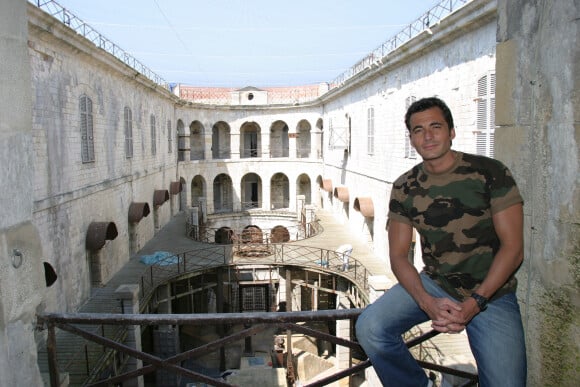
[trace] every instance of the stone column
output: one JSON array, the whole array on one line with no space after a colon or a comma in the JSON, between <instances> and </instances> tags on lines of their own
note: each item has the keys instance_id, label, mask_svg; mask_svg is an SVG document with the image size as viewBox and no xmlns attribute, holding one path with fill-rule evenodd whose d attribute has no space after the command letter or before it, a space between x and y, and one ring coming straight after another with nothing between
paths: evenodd
<instances>
[{"instance_id":1,"label":"stone column","mask_svg":"<svg viewBox=\"0 0 580 387\"><path fill-rule=\"evenodd\" d=\"M291 179L289 175L288 178L288 189L289 203L290 211L296 211L296 200L293 200L293 198L296 198L297 190L297 188L296 179Z\"/></svg>"},{"instance_id":2,"label":"stone column","mask_svg":"<svg viewBox=\"0 0 580 387\"><path fill-rule=\"evenodd\" d=\"M290 132L289 130L288 135L288 152L289 158L298 158L297 150L299 139L300 133L298 132Z\"/></svg>"},{"instance_id":3,"label":"stone column","mask_svg":"<svg viewBox=\"0 0 580 387\"><path fill-rule=\"evenodd\" d=\"M139 292L139 285L135 284L127 284L125 285L121 285L116 289L115 293L122 304L122 314L139 314L139 300L138 296ZM137 325L127 327L127 336L125 342L126 345L139 351L142 351L141 340L141 327ZM131 357L130 356L126 365L126 371L131 371L139 369L143 366L142 360ZM144 387L143 375L139 377L123 382L123 386L136 387Z\"/></svg>"},{"instance_id":4,"label":"stone column","mask_svg":"<svg viewBox=\"0 0 580 387\"><path fill-rule=\"evenodd\" d=\"M267 179L262 179L262 188L261 192L262 198L262 204L261 208L266 210L270 210L272 209L271 196L271 180Z\"/></svg>"},{"instance_id":5,"label":"stone column","mask_svg":"<svg viewBox=\"0 0 580 387\"><path fill-rule=\"evenodd\" d=\"M303 195L296 195L296 207L295 211L296 211L297 218L300 222L301 218L301 214L303 208L304 210L306 205L305 202L305 196Z\"/></svg>"},{"instance_id":6,"label":"stone column","mask_svg":"<svg viewBox=\"0 0 580 387\"><path fill-rule=\"evenodd\" d=\"M235 132L231 129L230 136L230 158L234 160L238 160L241 158L240 149L242 139L241 136L239 129Z\"/></svg>"},{"instance_id":7,"label":"stone column","mask_svg":"<svg viewBox=\"0 0 580 387\"><path fill-rule=\"evenodd\" d=\"M302 310L301 299L302 289L301 285L295 285L293 289L291 297L293 298L294 302L292 302L292 309L288 311L300 311Z\"/></svg>"},{"instance_id":8,"label":"stone column","mask_svg":"<svg viewBox=\"0 0 580 387\"><path fill-rule=\"evenodd\" d=\"M319 294L319 290L318 285L319 287L319 282L315 280L314 285L312 292L312 311L317 311L318 309L318 305L319 299L318 301Z\"/></svg>"}]
</instances>

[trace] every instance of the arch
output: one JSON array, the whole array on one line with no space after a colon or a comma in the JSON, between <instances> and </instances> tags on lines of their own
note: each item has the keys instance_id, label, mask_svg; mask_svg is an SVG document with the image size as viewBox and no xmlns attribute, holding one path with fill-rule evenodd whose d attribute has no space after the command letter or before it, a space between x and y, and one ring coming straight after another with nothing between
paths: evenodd
<instances>
[{"instance_id":1,"label":"arch","mask_svg":"<svg viewBox=\"0 0 580 387\"><path fill-rule=\"evenodd\" d=\"M274 209L289 208L289 181L287 176L283 173L277 173L272 176L270 184L271 188L271 208Z\"/></svg>"},{"instance_id":2,"label":"arch","mask_svg":"<svg viewBox=\"0 0 580 387\"><path fill-rule=\"evenodd\" d=\"M86 239L86 249L93 252L100 250L105 244L107 240L114 240L118 236L118 232L116 226L114 222L91 222L87 230Z\"/></svg>"},{"instance_id":3,"label":"arch","mask_svg":"<svg viewBox=\"0 0 580 387\"><path fill-rule=\"evenodd\" d=\"M232 180L230 176L224 173L217 175L213 182L213 190L214 208L214 212L229 212L233 211L233 187Z\"/></svg>"},{"instance_id":4,"label":"arch","mask_svg":"<svg viewBox=\"0 0 580 387\"><path fill-rule=\"evenodd\" d=\"M212 130L212 159L227 159L231 158L231 131L230 127L226 122L222 121L218 121L213 125Z\"/></svg>"},{"instance_id":5,"label":"arch","mask_svg":"<svg viewBox=\"0 0 580 387\"><path fill-rule=\"evenodd\" d=\"M242 243L263 243L263 233L259 226L253 225L247 225L243 230L241 234L241 239Z\"/></svg>"},{"instance_id":6,"label":"arch","mask_svg":"<svg viewBox=\"0 0 580 387\"><path fill-rule=\"evenodd\" d=\"M200 175L195 175L191 182L191 206L193 207L200 206L200 198L206 198L206 183L204 178Z\"/></svg>"},{"instance_id":7,"label":"arch","mask_svg":"<svg viewBox=\"0 0 580 387\"><path fill-rule=\"evenodd\" d=\"M271 238L270 236L271 243L281 243L288 242L290 239L290 235L288 229L285 227L280 225L276 225L271 231Z\"/></svg>"},{"instance_id":8,"label":"arch","mask_svg":"<svg viewBox=\"0 0 580 387\"><path fill-rule=\"evenodd\" d=\"M309 158L311 153L311 125L307 120L303 119L298 122L297 129L296 158Z\"/></svg>"},{"instance_id":9,"label":"arch","mask_svg":"<svg viewBox=\"0 0 580 387\"><path fill-rule=\"evenodd\" d=\"M247 158L262 157L261 146L261 128L257 123L253 122L245 122L240 129L240 158Z\"/></svg>"},{"instance_id":10,"label":"arch","mask_svg":"<svg viewBox=\"0 0 580 387\"><path fill-rule=\"evenodd\" d=\"M312 190L310 177L304 173L299 175L296 182L297 189L297 195L303 195L305 198L305 204L312 204L312 199L311 194Z\"/></svg>"},{"instance_id":11,"label":"arch","mask_svg":"<svg viewBox=\"0 0 580 387\"><path fill-rule=\"evenodd\" d=\"M215 231L214 238L216 244L233 244L233 231L231 228L227 227L222 227Z\"/></svg>"},{"instance_id":12,"label":"arch","mask_svg":"<svg viewBox=\"0 0 580 387\"><path fill-rule=\"evenodd\" d=\"M262 207L262 182L260 176L254 173L248 173L242 177L241 184L241 194L242 210Z\"/></svg>"},{"instance_id":13,"label":"arch","mask_svg":"<svg viewBox=\"0 0 580 387\"><path fill-rule=\"evenodd\" d=\"M283 121L277 119L270 127L270 158L289 157L289 138L288 134L289 130L288 125Z\"/></svg>"},{"instance_id":14,"label":"arch","mask_svg":"<svg viewBox=\"0 0 580 387\"><path fill-rule=\"evenodd\" d=\"M205 141L204 139L205 129L203 125L200 121L195 120L189 125L190 131L190 160L205 160Z\"/></svg>"}]
</instances>

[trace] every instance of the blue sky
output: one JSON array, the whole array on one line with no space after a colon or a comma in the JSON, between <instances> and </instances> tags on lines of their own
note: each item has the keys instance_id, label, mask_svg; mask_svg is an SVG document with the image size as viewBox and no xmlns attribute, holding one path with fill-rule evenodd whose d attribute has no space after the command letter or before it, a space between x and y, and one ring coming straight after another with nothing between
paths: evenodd
<instances>
[{"instance_id":1,"label":"blue sky","mask_svg":"<svg viewBox=\"0 0 580 387\"><path fill-rule=\"evenodd\" d=\"M330 82L404 27L422 15L441 0L382 0L356 1L297 0L284 2L273 0L97 0L56 0L56 2L93 27L103 35L136 58L167 81L196 86L237 87L253 86L257 87L302 85Z\"/></svg>"}]
</instances>

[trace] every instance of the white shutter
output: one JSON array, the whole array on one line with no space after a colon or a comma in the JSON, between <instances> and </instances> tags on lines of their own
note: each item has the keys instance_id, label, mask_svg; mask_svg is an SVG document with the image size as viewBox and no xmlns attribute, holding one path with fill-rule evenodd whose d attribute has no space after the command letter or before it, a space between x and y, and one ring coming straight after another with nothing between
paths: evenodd
<instances>
[{"instance_id":1,"label":"white shutter","mask_svg":"<svg viewBox=\"0 0 580 387\"><path fill-rule=\"evenodd\" d=\"M477 99L476 136L476 153L482 155L494 157L494 143L495 121L495 74L491 73L482 77L478 81Z\"/></svg>"}]
</instances>

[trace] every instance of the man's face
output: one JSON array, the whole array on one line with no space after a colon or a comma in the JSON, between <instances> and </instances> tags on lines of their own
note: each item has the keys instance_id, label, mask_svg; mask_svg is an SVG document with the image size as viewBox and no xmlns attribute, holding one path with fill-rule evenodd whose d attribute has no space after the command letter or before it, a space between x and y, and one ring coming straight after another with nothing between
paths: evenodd
<instances>
[{"instance_id":1,"label":"man's face","mask_svg":"<svg viewBox=\"0 0 580 387\"><path fill-rule=\"evenodd\" d=\"M410 137L411 143L418 153L420 154L424 161L434 161L442 158L448 154L450 154L451 142L455 137L455 130L449 127L440 108L434 107L423 111L412 114L410 118L410 128L411 126Z\"/></svg>"}]
</instances>

